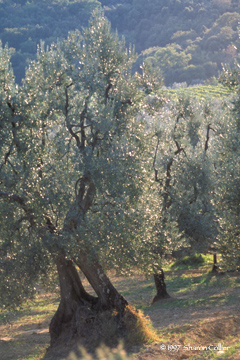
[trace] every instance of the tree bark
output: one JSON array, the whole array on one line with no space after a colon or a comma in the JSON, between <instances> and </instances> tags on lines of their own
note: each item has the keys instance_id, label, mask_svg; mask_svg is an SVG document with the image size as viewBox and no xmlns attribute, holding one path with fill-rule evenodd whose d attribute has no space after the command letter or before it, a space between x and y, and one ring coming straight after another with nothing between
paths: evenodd
<instances>
[{"instance_id":1,"label":"tree bark","mask_svg":"<svg viewBox=\"0 0 240 360\"><path fill-rule=\"evenodd\" d=\"M213 262L212 273L214 273L218 272L217 259L217 253L214 253L213 256Z\"/></svg>"},{"instance_id":2,"label":"tree bark","mask_svg":"<svg viewBox=\"0 0 240 360\"><path fill-rule=\"evenodd\" d=\"M52 347L61 341L68 342L73 336L74 330L74 321L75 313L78 307L86 305L92 307L97 300L97 299L89 295L84 289L76 269L73 264L71 260L65 260L64 256L59 256L56 260L59 278L60 288L60 294L61 298L59 306L54 316L51 321L49 330L51 339L50 346Z\"/></svg>"},{"instance_id":3,"label":"tree bark","mask_svg":"<svg viewBox=\"0 0 240 360\"><path fill-rule=\"evenodd\" d=\"M91 349L94 341L94 347L98 346L102 343L107 343L110 347L111 339L109 332L109 328L114 328L115 334L115 338L123 338L126 332L123 320L127 303L123 296L118 293L96 259L89 262L86 254L80 254L76 260L76 263L84 274L95 291L97 295L96 297L87 293L82 284L81 280L75 267L73 261L65 259L64 255L59 256L56 260L59 277L61 298L59 306L50 324L50 350L60 346L67 347L76 342L86 347Z\"/></svg>"},{"instance_id":4,"label":"tree bark","mask_svg":"<svg viewBox=\"0 0 240 360\"><path fill-rule=\"evenodd\" d=\"M58 309L51 322L50 326L51 348L58 347L63 345L68 346L73 342L77 342L85 347L91 349L103 343L116 346L120 338L124 338L127 332L126 326L124 318L128 303L118 292L112 284L99 263L97 257L82 250L80 250L72 260L66 260L63 252L57 257L56 262L59 276L61 300ZM84 217L86 213L91 206L95 195L95 187L90 178L90 175L86 175L77 181L75 188L76 196L77 201L73 203L68 212L65 219L63 231L67 234L73 232L81 221L84 221ZM74 264L78 266L89 282L96 294L96 298L92 296L85 291L75 267Z\"/></svg>"},{"instance_id":5,"label":"tree bark","mask_svg":"<svg viewBox=\"0 0 240 360\"><path fill-rule=\"evenodd\" d=\"M91 263L88 259L87 254L80 253L77 260L75 259L76 264L78 265L83 273L86 277L96 293L98 297L98 301L97 305L99 309L103 310L107 310L116 309L120 315L123 313L125 308L128 304L124 297L121 295L119 293L112 284L110 280L105 273L103 269L96 258L91 258Z\"/></svg>"},{"instance_id":6,"label":"tree bark","mask_svg":"<svg viewBox=\"0 0 240 360\"><path fill-rule=\"evenodd\" d=\"M154 297L152 302L153 304L157 301L168 298L170 298L170 295L168 294L166 289L165 278L164 273L162 268L159 273L155 273L154 275L154 279L157 292L156 296Z\"/></svg>"}]
</instances>

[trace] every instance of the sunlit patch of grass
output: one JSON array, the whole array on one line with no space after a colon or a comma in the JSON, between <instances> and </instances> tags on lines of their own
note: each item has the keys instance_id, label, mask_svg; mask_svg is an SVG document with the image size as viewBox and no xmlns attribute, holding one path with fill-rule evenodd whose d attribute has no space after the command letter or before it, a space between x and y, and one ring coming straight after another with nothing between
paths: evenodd
<instances>
[{"instance_id":1,"label":"sunlit patch of grass","mask_svg":"<svg viewBox=\"0 0 240 360\"><path fill-rule=\"evenodd\" d=\"M28 356L21 359L18 360L37 360L41 359L44 355L45 351L37 355L32 354Z\"/></svg>"},{"instance_id":2,"label":"sunlit patch of grass","mask_svg":"<svg viewBox=\"0 0 240 360\"><path fill-rule=\"evenodd\" d=\"M0 346L1 360L38 360L42 359L45 353L46 345L47 341L46 338L41 338L35 336L35 338L31 337L25 338L19 338L19 341L14 340L9 342L4 342L4 345L0 341Z\"/></svg>"},{"instance_id":3,"label":"sunlit patch of grass","mask_svg":"<svg viewBox=\"0 0 240 360\"><path fill-rule=\"evenodd\" d=\"M202 268L211 265L213 262L212 255L208 254L207 255L199 254L195 254L191 256L186 256L173 262L170 266L170 270L177 270L192 269L201 267Z\"/></svg>"},{"instance_id":4,"label":"sunlit patch of grass","mask_svg":"<svg viewBox=\"0 0 240 360\"><path fill-rule=\"evenodd\" d=\"M147 279L144 275L135 274L137 275L130 277L112 277L111 279L114 285L118 290L127 300L130 304L138 309L144 310L145 308L149 307L153 298L156 294L155 286L152 277Z\"/></svg>"},{"instance_id":5,"label":"sunlit patch of grass","mask_svg":"<svg viewBox=\"0 0 240 360\"><path fill-rule=\"evenodd\" d=\"M124 296L131 295L131 291L127 290L128 291L123 291L120 293Z\"/></svg>"},{"instance_id":6,"label":"sunlit patch of grass","mask_svg":"<svg viewBox=\"0 0 240 360\"><path fill-rule=\"evenodd\" d=\"M49 340L48 327L51 319L57 308L59 300L58 296L55 294L45 294L43 295L39 295L33 300L27 302L17 311L2 311L0 319L0 331L1 335L0 340L0 348L1 360L38 360L42 358Z\"/></svg>"},{"instance_id":7,"label":"sunlit patch of grass","mask_svg":"<svg viewBox=\"0 0 240 360\"><path fill-rule=\"evenodd\" d=\"M186 289L183 289L182 292L178 292L178 296L172 298L171 301L158 302L151 307L156 308L169 308L167 309L176 308L196 307L207 306L216 306L228 304L232 303L237 301L236 297L232 295L226 295L225 290L217 294L207 293L201 293L201 291L197 292L194 296L188 296ZM184 294L184 297L180 296Z\"/></svg>"},{"instance_id":8,"label":"sunlit patch of grass","mask_svg":"<svg viewBox=\"0 0 240 360\"><path fill-rule=\"evenodd\" d=\"M178 264L177 270L174 266L168 268L165 272L165 282L167 286L167 290L172 298L171 301L164 302L161 306L171 308L175 306L185 307L190 306L201 306L210 304L223 305L228 301L232 303L235 297L231 297L231 288L233 289L240 286L240 276L237 274L228 274L220 275L211 273L212 263L212 255L198 255L189 259L189 257L184 260L184 264ZM117 289L126 297L130 304L141 310L146 311L151 305L152 300L156 293L153 278L146 279L143 275L138 275L128 278L114 278L113 281ZM219 297L212 296L217 290ZM196 258L201 264L196 267ZM228 293L225 292L228 288Z\"/></svg>"},{"instance_id":9,"label":"sunlit patch of grass","mask_svg":"<svg viewBox=\"0 0 240 360\"><path fill-rule=\"evenodd\" d=\"M57 305L59 302L59 298L55 293L49 294L39 295L35 298L26 302L22 307L14 311L4 310L0 312L0 325L6 323L10 323L14 318L14 323L30 320L31 316L35 321L36 317L42 320L45 316L55 310Z\"/></svg>"},{"instance_id":10,"label":"sunlit patch of grass","mask_svg":"<svg viewBox=\"0 0 240 360\"><path fill-rule=\"evenodd\" d=\"M185 88L169 89L161 89L159 92L159 96L162 96L167 97L171 100L175 100L182 94L201 99L205 98L222 99L232 96L232 92L227 88L220 84L216 85L202 85L189 87Z\"/></svg>"}]
</instances>

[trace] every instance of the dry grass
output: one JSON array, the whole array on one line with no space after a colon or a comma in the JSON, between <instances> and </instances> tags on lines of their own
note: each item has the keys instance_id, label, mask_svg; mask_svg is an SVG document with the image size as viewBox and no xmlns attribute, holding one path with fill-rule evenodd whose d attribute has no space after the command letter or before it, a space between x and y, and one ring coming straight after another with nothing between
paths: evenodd
<instances>
[{"instance_id":1,"label":"dry grass","mask_svg":"<svg viewBox=\"0 0 240 360\"><path fill-rule=\"evenodd\" d=\"M0 348L1 360L37 360L42 358L45 352L46 346L49 344L50 340L48 329L50 321L56 310L58 305L58 296L55 294L42 294L37 296L35 300L27 302L21 310L14 312L5 312L0 315Z\"/></svg>"},{"instance_id":2,"label":"dry grass","mask_svg":"<svg viewBox=\"0 0 240 360\"><path fill-rule=\"evenodd\" d=\"M159 340L155 330L153 329L152 324L150 318L146 316L140 311L135 309L131 306L128 306L125 313L124 318L124 322L126 326L127 330L126 345L131 348L133 346L145 344L149 344L153 342Z\"/></svg>"}]
</instances>

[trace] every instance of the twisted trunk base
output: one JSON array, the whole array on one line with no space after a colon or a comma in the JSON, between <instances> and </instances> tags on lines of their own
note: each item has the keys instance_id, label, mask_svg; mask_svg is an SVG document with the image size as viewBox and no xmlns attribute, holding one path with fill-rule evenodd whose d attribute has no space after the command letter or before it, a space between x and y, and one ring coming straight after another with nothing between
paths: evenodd
<instances>
[{"instance_id":1,"label":"twisted trunk base","mask_svg":"<svg viewBox=\"0 0 240 360\"><path fill-rule=\"evenodd\" d=\"M153 299L152 303L156 303L155 302L163 299L170 298L170 295L167 293L165 281L165 276L162 268L159 273L155 273L154 275L154 279L157 292L156 296Z\"/></svg>"},{"instance_id":2,"label":"twisted trunk base","mask_svg":"<svg viewBox=\"0 0 240 360\"><path fill-rule=\"evenodd\" d=\"M57 258L57 266L59 275L61 300L58 308L50 324L49 328L51 341L50 347L44 360L51 359L51 354L56 354L56 350L61 356L65 356L73 349L76 353L79 345L85 347L88 351L93 352L99 345L103 343L110 347L116 347L120 340L138 343L144 341L143 331L139 325L139 318L137 312L130 308L127 302L124 298L114 287L96 260L89 262L86 255L81 255L75 261L89 281L96 293L96 297L89 294L85 291L80 278L72 260L66 260L63 255Z\"/></svg>"}]
</instances>

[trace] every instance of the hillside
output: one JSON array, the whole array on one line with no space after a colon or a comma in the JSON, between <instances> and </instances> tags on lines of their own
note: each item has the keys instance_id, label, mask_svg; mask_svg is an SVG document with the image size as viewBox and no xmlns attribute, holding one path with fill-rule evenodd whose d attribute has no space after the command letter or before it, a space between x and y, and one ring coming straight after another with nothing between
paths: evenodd
<instances>
[{"instance_id":1,"label":"hillside","mask_svg":"<svg viewBox=\"0 0 240 360\"><path fill-rule=\"evenodd\" d=\"M175 82L186 82L190 84L198 83L213 76L217 76L222 67L221 63L228 63L232 65L237 54L235 45L240 45L237 28L240 17L240 4L238 0L147 0L57 0L10 0L6 1L0 0L0 38L5 46L6 42L16 50L12 58L13 67L18 83L24 75L27 59L35 59L37 47L41 39L48 45L60 38L66 37L69 31L86 26L89 18L94 8L102 6L106 15L111 22L113 30L117 30L120 35L124 35L127 44L134 44L139 55L138 63L145 60L159 72L159 77L163 77L167 86Z\"/></svg>"}]
</instances>

